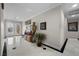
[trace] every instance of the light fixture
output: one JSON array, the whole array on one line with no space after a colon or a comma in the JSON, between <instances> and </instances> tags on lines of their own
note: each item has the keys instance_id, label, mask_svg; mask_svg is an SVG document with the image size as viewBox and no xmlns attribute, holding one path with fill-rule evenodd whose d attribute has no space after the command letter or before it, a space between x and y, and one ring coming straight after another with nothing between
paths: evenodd
<instances>
[{"instance_id":1,"label":"light fixture","mask_svg":"<svg viewBox=\"0 0 79 59\"><path fill-rule=\"evenodd\" d=\"M78 4L74 4L74 5L71 6L73 7L77 7Z\"/></svg>"},{"instance_id":2,"label":"light fixture","mask_svg":"<svg viewBox=\"0 0 79 59\"><path fill-rule=\"evenodd\" d=\"M77 15L71 15L71 17L75 17Z\"/></svg>"},{"instance_id":3,"label":"light fixture","mask_svg":"<svg viewBox=\"0 0 79 59\"><path fill-rule=\"evenodd\" d=\"M16 19L19 19L19 17L16 17Z\"/></svg>"}]
</instances>

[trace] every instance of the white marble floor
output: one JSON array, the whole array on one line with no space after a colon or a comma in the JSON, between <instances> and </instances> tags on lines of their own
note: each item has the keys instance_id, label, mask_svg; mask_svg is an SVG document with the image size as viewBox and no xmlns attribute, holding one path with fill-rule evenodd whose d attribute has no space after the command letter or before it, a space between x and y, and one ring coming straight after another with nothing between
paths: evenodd
<instances>
[{"instance_id":1,"label":"white marble floor","mask_svg":"<svg viewBox=\"0 0 79 59\"><path fill-rule=\"evenodd\" d=\"M36 44L31 43L25 40L22 40L21 45L17 46L15 50L14 50L9 46L8 45L7 50L8 56L73 56L71 55L76 56L78 56L79 54L79 44L78 46L79 42L77 39L69 39L67 43L66 47L64 51L64 53L60 53L60 52L54 50L44 46L40 47L37 47ZM43 50L43 47L47 48L45 49L47 50Z\"/></svg>"},{"instance_id":2,"label":"white marble floor","mask_svg":"<svg viewBox=\"0 0 79 59\"><path fill-rule=\"evenodd\" d=\"M79 56L79 40L77 39L69 39L68 41L65 49L63 55L70 56Z\"/></svg>"}]
</instances>

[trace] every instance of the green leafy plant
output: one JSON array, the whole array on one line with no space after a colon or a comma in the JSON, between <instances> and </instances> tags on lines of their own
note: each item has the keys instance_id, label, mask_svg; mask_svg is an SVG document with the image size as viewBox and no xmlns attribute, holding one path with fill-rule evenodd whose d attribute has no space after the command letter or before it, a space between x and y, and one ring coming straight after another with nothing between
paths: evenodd
<instances>
[{"instance_id":1,"label":"green leafy plant","mask_svg":"<svg viewBox=\"0 0 79 59\"><path fill-rule=\"evenodd\" d=\"M38 47L39 46L40 47L42 42L46 37L45 38L45 34L41 33L36 33L35 36L36 42Z\"/></svg>"}]
</instances>

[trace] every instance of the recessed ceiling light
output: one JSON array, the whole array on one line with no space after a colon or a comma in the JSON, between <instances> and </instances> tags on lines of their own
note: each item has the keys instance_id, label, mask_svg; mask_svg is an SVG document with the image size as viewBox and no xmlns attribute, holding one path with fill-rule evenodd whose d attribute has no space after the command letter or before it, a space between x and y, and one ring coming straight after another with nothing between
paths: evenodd
<instances>
[{"instance_id":1,"label":"recessed ceiling light","mask_svg":"<svg viewBox=\"0 0 79 59\"><path fill-rule=\"evenodd\" d=\"M71 6L73 7L77 7L78 4L74 4L74 5Z\"/></svg>"},{"instance_id":2,"label":"recessed ceiling light","mask_svg":"<svg viewBox=\"0 0 79 59\"><path fill-rule=\"evenodd\" d=\"M16 17L16 19L19 19L19 17Z\"/></svg>"},{"instance_id":3,"label":"recessed ceiling light","mask_svg":"<svg viewBox=\"0 0 79 59\"><path fill-rule=\"evenodd\" d=\"M71 17L75 17L77 15L71 15Z\"/></svg>"}]
</instances>

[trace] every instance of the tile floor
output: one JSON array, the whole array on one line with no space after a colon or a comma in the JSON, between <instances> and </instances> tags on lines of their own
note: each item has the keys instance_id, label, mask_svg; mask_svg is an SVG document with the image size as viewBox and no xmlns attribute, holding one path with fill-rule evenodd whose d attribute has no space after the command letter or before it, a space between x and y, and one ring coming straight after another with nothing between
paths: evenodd
<instances>
[{"instance_id":1,"label":"tile floor","mask_svg":"<svg viewBox=\"0 0 79 59\"><path fill-rule=\"evenodd\" d=\"M69 39L65 48L64 53L60 53L60 52L54 50L44 46L40 47L37 47L36 44L31 43L25 40L22 40L21 44L20 45L16 47L17 48L13 50L12 47L8 46L7 49L7 55L10 56L78 56L79 54L79 47L78 43L79 45L79 40L75 39ZM47 48L45 49L47 50L43 50L43 47Z\"/></svg>"}]
</instances>

